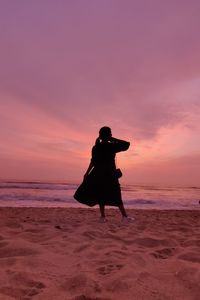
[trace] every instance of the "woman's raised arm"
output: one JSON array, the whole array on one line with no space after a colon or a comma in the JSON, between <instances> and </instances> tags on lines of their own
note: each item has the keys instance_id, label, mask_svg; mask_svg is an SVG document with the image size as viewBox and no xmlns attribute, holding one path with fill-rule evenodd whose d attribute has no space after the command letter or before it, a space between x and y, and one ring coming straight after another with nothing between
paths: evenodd
<instances>
[{"instance_id":1,"label":"woman's raised arm","mask_svg":"<svg viewBox=\"0 0 200 300\"><path fill-rule=\"evenodd\" d=\"M110 140L113 144L115 148L115 150L116 152L125 151L129 148L130 144L131 143L123 140L122 140L112 137Z\"/></svg>"}]
</instances>

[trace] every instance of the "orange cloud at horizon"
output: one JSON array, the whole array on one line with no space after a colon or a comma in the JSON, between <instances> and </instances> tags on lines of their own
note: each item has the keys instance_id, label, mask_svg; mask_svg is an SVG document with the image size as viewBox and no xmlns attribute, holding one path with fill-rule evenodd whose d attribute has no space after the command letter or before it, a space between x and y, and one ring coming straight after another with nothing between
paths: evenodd
<instances>
[{"instance_id":1,"label":"orange cloud at horizon","mask_svg":"<svg viewBox=\"0 0 200 300\"><path fill-rule=\"evenodd\" d=\"M34 106L28 105L19 99L13 98L4 94L3 97L7 106L1 106L1 111L4 111L4 128L8 128L9 123L9 131L4 130L4 135L8 137L4 139L4 143L0 149L1 158L0 162L2 171L1 179L36 180L53 180L80 181L90 159L90 152L95 139L94 133L88 133L79 129L75 129L66 122L61 121ZM118 154L117 163L124 171L124 177L122 182L128 183L189 184L198 184L200 158L196 150L200 148L199 140L197 140L199 129L193 130L183 124L179 123L174 126L161 128L155 137L151 139L135 140L128 129L119 128L113 128L113 136L117 129L121 138L123 138L124 131L126 131L126 139L130 141L131 145L130 149L126 152ZM96 125L96 136L99 128Z\"/></svg>"}]
</instances>

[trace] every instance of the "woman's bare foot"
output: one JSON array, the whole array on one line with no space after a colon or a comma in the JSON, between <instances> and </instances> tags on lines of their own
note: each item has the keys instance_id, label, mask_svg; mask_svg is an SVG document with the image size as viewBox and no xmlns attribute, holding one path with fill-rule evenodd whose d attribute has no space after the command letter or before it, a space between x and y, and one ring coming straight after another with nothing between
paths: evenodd
<instances>
[{"instance_id":1,"label":"woman's bare foot","mask_svg":"<svg viewBox=\"0 0 200 300\"><path fill-rule=\"evenodd\" d=\"M135 218L133 217L123 216L122 218L122 222L125 223L127 223L135 221Z\"/></svg>"},{"instance_id":2,"label":"woman's bare foot","mask_svg":"<svg viewBox=\"0 0 200 300\"><path fill-rule=\"evenodd\" d=\"M106 223L107 222L106 218L102 216L101 218L100 216L99 222L102 223Z\"/></svg>"}]
</instances>

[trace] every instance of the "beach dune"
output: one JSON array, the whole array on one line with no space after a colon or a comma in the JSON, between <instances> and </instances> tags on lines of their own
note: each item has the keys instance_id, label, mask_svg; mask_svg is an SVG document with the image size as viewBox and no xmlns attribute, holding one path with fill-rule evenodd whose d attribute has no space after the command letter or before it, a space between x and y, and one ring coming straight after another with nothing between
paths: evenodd
<instances>
[{"instance_id":1,"label":"beach dune","mask_svg":"<svg viewBox=\"0 0 200 300\"><path fill-rule=\"evenodd\" d=\"M0 208L0 300L9 300L13 299L26 300L30 299L41 300L116 300L120 299L135 300L200 300L200 211L175 211L129 210L129 214L137 219L131 223L122 223L118 210L108 208L107 213L108 222L104 224L98 222L99 216L98 210L83 208Z\"/></svg>"}]
</instances>

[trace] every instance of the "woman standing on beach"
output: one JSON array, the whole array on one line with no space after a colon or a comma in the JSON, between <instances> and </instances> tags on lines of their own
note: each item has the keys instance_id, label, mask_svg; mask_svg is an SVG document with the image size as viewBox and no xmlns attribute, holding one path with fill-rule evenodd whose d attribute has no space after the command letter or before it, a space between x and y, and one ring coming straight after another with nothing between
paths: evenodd
<instances>
[{"instance_id":1,"label":"woman standing on beach","mask_svg":"<svg viewBox=\"0 0 200 300\"><path fill-rule=\"evenodd\" d=\"M89 206L99 205L101 217L100 219L101 223L106 221L105 214L105 205L114 206L118 207L122 215L122 221L130 221L135 219L128 217L123 204L121 196L121 191L119 182L118 178L122 175L119 169L116 169L115 160L115 156L117 152L126 151L129 147L131 143L121 140L112 137L112 133L110 128L104 125L99 132L99 136L96 140L96 142L92 149L92 156L91 161L87 170L84 176L83 182L78 188L74 195L74 198L81 203L85 204Z\"/></svg>"}]
</instances>

